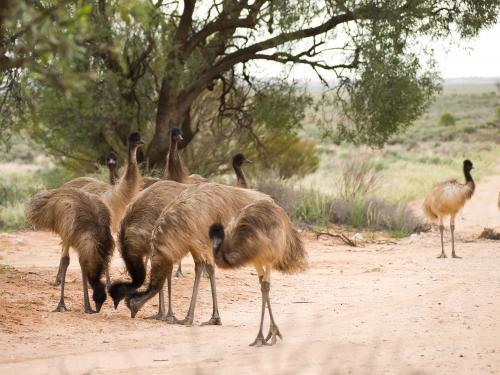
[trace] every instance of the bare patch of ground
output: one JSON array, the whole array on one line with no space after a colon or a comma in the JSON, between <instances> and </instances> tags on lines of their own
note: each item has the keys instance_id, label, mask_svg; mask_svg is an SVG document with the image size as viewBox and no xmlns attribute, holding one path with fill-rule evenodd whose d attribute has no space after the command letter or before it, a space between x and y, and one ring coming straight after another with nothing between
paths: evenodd
<instances>
[{"instance_id":1,"label":"bare patch of ground","mask_svg":"<svg viewBox=\"0 0 500 375\"><path fill-rule=\"evenodd\" d=\"M98 315L83 315L81 278L76 257L72 254L67 287L67 305L72 311L65 313L51 313L58 301L59 288L51 285L57 269L60 247L57 237L44 233L23 232L0 235L0 334L0 374L70 373L235 374L273 373L278 374L302 373L437 374L500 374L500 251L498 242L478 238L484 226L495 227L500 218L496 206L500 176L483 181L457 222L457 252L463 259L435 259L440 252L438 232L434 231L387 243L367 244L363 247L350 247L330 238L316 239L313 234L303 233L310 256L311 267L308 272L294 276L272 275L271 301L284 340L273 347L249 348L257 332L260 309L260 293L256 275L250 268L230 272L217 270L217 283L223 327L200 327L200 323L211 316L211 302L208 281L203 279L193 327L183 327L142 319L156 311L156 298L133 320L123 304L115 311L109 298ZM193 279L193 264L187 258L183 265L188 277L174 281L174 308L177 317L183 317L188 307ZM120 257L115 253L112 270L112 278L123 278ZM446 232L446 252L450 254L449 236Z\"/></svg>"}]
</instances>

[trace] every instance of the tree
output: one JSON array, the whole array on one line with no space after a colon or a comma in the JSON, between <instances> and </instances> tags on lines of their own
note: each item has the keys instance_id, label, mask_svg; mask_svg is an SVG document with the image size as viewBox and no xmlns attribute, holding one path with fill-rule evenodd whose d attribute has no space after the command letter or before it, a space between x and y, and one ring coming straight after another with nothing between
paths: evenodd
<instances>
[{"instance_id":1,"label":"tree","mask_svg":"<svg viewBox=\"0 0 500 375\"><path fill-rule=\"evenodd\" d=\"M183 147L190 143L200 131L192 123L192 109L207 90L221 87L220 102L244 81L251 88L256 80L250 69L254 62L264 60L286 65L305 64L324 82L332 82L336 93L336 105L342 113L335 133L344 138L379 146L392 134L408 126L425 108L438 86L432 63L424 60L415 51L420 37L443 38L456 29L464 38L476 35L480 29L494 24L499 10L500 0L236 0L129 0L125 1L89 0L83 3L92 6L88 20L91 36L78 43L85 53L76 57L78 63L62 65L62 70L70 70L95 78L85 82L83 90L64 94L67 100L87 101L90 109L104 101L95 115L95 133L114 148L122 147L115 139L123 140L130 128L145 129L152 142L146 152L151 165L162 165L168 146L168 132L171 127L181 127L185 135ZM63 95L48 85L36 89L36 100L56 100ZM67 0L64 7L68 15L72 15L79 2ZM57 55L46 64L53 69L65 58ZM30 82L29 89L37 86Z\"/></svg>"}]
</instances>

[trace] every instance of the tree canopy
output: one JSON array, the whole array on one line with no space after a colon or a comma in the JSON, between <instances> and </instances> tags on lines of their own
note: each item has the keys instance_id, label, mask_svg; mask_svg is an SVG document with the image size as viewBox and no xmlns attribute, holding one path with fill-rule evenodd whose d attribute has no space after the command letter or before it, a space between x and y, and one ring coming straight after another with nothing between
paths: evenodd
<instances>
[{"instance_id":1,"label":"tree canopy","mask_svg":"<svg viewBox=\"0 0 500 375\"><path fill-rule=\"evenodd\" d=\"M312 104L308 94L284 75L265 83L254 72L253 65L260 61L269 61L287 66L302 64L333 90L332 122L327 130L338 139L380 146L393 134L404 129L424 111L439 84L429 48L420 41L444 38L454 31L463 38L473 37L482 29L496 23L500 0L183 0L105 0L65 1L1 0L0 5L0 111L4 128L27 127L30 135L41 142L50 152L83 161L101 156L110 148L123 153L126 135L133 129L141 131L149 142L145 152L150 165L158 166L163 163L168 146L168 130L173 127L181 127L186 138L182 146L200 144L208 137L215 144L229 129L242 131L254 145L265 147L261 140L280 133L282 141L296 132L307 108Z\"/></svg>"}]
</instances>

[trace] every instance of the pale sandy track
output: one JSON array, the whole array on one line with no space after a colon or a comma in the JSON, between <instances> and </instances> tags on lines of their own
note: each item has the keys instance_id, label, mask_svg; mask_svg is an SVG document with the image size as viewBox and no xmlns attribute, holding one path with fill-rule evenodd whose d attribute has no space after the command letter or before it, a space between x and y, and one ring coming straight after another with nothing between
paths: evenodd
<instances>
[{"instance_id":1,"label":"pale sandy track","mask_svg":"<svg viewBox=\"0 0 500 375\"><path fill-rule=\"evenodd\" d=\"M217 273L223 327L199 327L200 322L209 319L211 308L208 282L204 279L196 313L196 327L182 327L141 319L156 309L152 302L135 321L130 318L123 304L115 312L108 300L99 315L87 316L82 313L80 273L74 255L70 266L67 304L73 311L63 314L49 312L57 303L59 289L50 285L55 274L59 252L58 239L45 233L18 233L0 236L0 263L11 266L0 275L0 374L64 373L241 374L267 373L326 374L500 374L500 243L476 239L483 227L500 227L500 217L496 204L500 175L482 180L475 195L457 222L457 251L463 260L437 259L439 238L436 232L411 237L393 244L373 244L358 248L350 248L328 240L316 241L305 234L312 268L305 274L290 277L274 274L271 293L276 316L285 340L274 347L252 348L247 346L256 336L260 304L260 294L255 276L250 269ZM188 259L184 265L189 274L187 278L174 281L175 310L181 318L188 308L192 279L192 264ZM122 267L119 258L115 256L112 276L118 277Z\"/></svg>"}]
</instances>

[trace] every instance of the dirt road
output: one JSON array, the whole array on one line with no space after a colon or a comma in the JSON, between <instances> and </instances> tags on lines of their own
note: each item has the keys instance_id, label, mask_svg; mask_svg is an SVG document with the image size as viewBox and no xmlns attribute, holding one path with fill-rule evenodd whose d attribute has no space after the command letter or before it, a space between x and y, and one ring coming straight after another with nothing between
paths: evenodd
<instances>
[{"instance_id":1,"label":"dirt road","mask_svg":"<svg viewBox=\"0 0 500 375\"><path fill-rule=\"evenodd\" d=\"M435 259L440 252L437 232L411 236L404 240L353 248L325 239L318 241L304 232L312 268L306 273L295 276L273 274L271 300L284 340L273 347L252 348L248 346L257 333L260 305L260 293L255 273L249 269L228 272L217 270L222 327L200 327L200 323L208 319L211 312L210 292L207 280L203 280L193 327L183 327L142 319L156 311L157 303L151 303L133 320L123 303L115 312L109 299L99 314L89 316L82 313L81 282L77 259L73 253L67 284L67 306L72 310L67 313L51 313L58 300L59 288L51 285L57 269L59 251L58 238L45 233L24 233L0 234L0 306L0 374L70 373L233 374L349 374L500 374L500 246L499 242L476 239L483 227L499 227L500 219L496 199L500 185L500 175L484 179L457 222L457 251L464 259ZM174 308L177 316L182 318L187 311L193 278L193 263L187 259L183 264L188 277L174 281ZM122 268L119 256L115 253L112 276L119 279ZM447 231L447 252L450 253Z\"/></svg>"}]
</instances>

